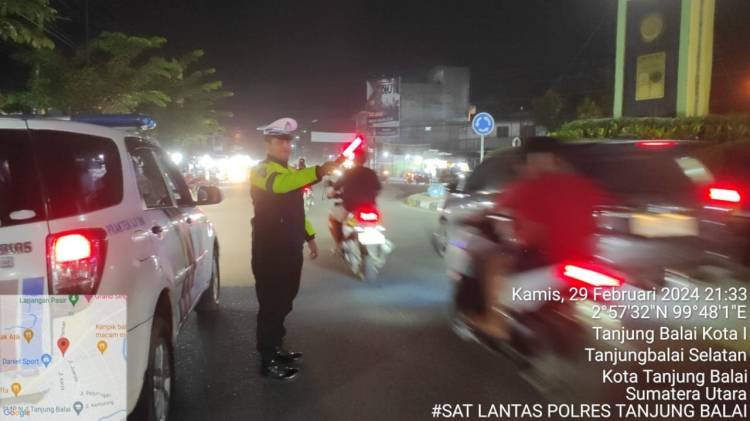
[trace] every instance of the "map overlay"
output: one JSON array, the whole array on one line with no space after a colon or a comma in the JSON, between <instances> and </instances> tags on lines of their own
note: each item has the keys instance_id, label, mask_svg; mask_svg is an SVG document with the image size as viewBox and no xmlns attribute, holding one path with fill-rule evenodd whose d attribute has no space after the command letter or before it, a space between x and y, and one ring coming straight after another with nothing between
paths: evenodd
<instances>
[{"instance_id":1,"label":"map overlay","mask_svg":"<svg viewBox=\"0 0 750 421\"><path fill-rule=\"evenodd\" d=\"M127 309L125 296L113 295L0 295L0 413L3 419L48 420L86 420L109 421L126 419L127 339Z\"/></svg>"}]
</instances>

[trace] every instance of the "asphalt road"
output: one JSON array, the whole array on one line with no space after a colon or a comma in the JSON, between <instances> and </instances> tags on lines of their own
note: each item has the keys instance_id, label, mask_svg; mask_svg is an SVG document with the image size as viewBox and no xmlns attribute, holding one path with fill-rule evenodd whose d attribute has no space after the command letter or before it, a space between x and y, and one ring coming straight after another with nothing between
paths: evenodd
<instances>
[{"instance_id":1,"label":"asphalt road","mask_svg":"<svg viewBox=\"0 0 750 421\"><path fill-rule=\"evenodd\" d=\"M206 318L191 315L179 337L176 352L177 383L175 388L172 414L176 420L430 420L432 406L440 403L517 403L542 401L534 390L518 376L515 368L510 362L456 336L449 325L451 285L444 272L442 263L429 246L428 231L436 216L432 212L408 207L399 200L419 187L390 185L381 195L380 206L388 237L395 243L395 249L376 284L364 284L348 273L342 261L330 252L332 242L327 231L326 216L330 202L320 201L320 189L316 190L316 204L309 216L317 230L321 256L316 260L306 260L302 277L302 287L293 312L287 320L287 347L305 352L300 377L287 384L264 379L258 373L258 358L254 351L257 304L250 267L250 219L252 210L246 185L225 188L225 202L206 210L216 226L221 245L222 295L221 311Z\"/></svg>"}]
</instances>

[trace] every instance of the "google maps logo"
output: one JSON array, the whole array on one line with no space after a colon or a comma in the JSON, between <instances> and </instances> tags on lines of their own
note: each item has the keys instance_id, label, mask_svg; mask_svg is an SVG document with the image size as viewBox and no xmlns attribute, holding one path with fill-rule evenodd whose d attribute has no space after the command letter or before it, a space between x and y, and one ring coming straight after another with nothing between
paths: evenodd
<instances>
[{"instance_id":1,"label":"google maps logo","mask_svg":"<svg viewBox=\"0 0 750 421\"><path fill-rule=\"evenodd\" d=\"M21 418L31 415L30 409L22 407L14 406L3 406L3 416L13 416Z\"/></svg>"}]
</instances>

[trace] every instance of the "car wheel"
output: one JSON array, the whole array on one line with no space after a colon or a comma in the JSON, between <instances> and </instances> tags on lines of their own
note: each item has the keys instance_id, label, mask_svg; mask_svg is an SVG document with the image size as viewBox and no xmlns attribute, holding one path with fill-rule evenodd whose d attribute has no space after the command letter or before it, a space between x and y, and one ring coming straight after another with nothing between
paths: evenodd
<instances>
[{"instance_id":1,"label":"car wheel","mask_svg":"<svg viewBox=\"0 0 750 421\"><path fill-rule=\"evenodd\" d=\"M210 285L202 294L196 307L196 311L200 313L206 313L218 310L220 298L220 281L219 260L218 253L214 253L214 256L212 260L212 269Z\"/></svg>"},{"instance_id":2,"label":"car wheel","mask_svg":"<svg viewBox=\"0 0 750 421\"><path fill-rule=\"evenodd\" d=\"M128 418L132 420L164 421L168 419L174 382L174 362L169 323L164 318L156 316L153 321L149 351L149 359L141 393L136 409Z\"/></svg>"}]
</instances>

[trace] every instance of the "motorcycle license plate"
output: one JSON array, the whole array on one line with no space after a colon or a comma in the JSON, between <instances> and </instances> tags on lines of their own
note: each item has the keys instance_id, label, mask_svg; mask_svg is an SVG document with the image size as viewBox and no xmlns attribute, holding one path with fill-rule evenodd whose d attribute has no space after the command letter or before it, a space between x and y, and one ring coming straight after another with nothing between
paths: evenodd
<instances>
[{"instance_id":1,"label":"motorcycle license plate","mask_svg":"<svg viewBox=\"0 0 750 421\"><path fill-rule=\"evenodd\" d=\"M358 239L361 244L366 245L380 245L385 243L385 239L384 235L380 232L376 230L372 229L372 230L368 229L358 234Z\"/></svg>"},{"instance_id":2,"label":"motorcycle license plate","mask_svg":"<svg viewBox=\"0 0 750 421\"><path fill-rule=\"evenodd\" d=\"M630 217L629 226L631 234L651 238L697 236L699 231L697 220L692 217L683 215L664 213L666 214L634 214Z\"/></svg>"}]
</instances>

